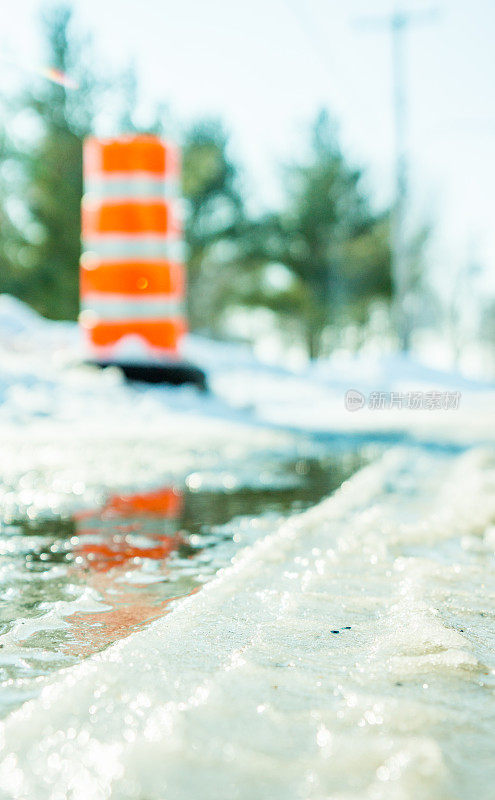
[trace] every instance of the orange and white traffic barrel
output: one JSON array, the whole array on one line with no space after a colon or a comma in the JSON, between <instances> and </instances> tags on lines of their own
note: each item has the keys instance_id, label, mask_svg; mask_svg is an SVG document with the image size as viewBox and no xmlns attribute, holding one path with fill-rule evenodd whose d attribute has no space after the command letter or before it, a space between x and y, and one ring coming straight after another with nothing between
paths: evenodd
<instances>
[{"instance_id":1,"label":"orange and white traffic barrel","mask_svg":"<svg viewBox=\"0 0 495 800\"><path fill-rule=\"evenodd\" d=\"M89 358L100 365L118 364L132 378L176 383L191 382L205 386L203 372L181 361L181 345L186 332L184 255L179 196L180 156L176 146L151 135L130 135L110 139L88 138L84 146L84 194L82 204L82 250L80 272L81 325Z\"/></svg>"}]
</instances>

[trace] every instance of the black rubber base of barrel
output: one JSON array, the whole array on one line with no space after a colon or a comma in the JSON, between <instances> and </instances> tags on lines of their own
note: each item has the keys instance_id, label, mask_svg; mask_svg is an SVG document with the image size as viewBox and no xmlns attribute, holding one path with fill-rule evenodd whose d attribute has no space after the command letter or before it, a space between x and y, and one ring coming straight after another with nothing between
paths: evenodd
<instances>
[{"instance_id":1,"label":"black rubber base of barrel","mask_svg":"<svg viewBox=\"0 0 495 800\"><path fill-rule=\"evenodd\" d=\"M182 362L164 365L156 364L143 364L112 362L94 362L99 367L104 368L112 366L116 366L121 369L128 380L131 381L159 384L165 383L177 386L185 384L191 384L203 391L207 391L208 387L205 373L199 368L193 365Z\"/></svg>"}]
</instances>

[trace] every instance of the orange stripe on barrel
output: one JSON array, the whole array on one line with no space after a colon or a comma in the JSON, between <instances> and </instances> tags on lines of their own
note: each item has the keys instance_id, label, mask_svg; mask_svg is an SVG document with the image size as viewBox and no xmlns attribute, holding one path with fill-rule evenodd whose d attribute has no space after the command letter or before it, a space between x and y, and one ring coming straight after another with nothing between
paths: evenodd
<instances>
[{"instance_id":1,"label":"orange stripe on barrel","mask_svg":"<svg viewBox=\"0 0 495 800\"><path fill-rule=\"evenodd\" d=\"M185 287L184 269L181 265L164 260L120 261L108 261L99 259L97 255L86 253L81 257L80 284L81 296L93 292L97 292L133 295L137 297L159 294L169 294L180 298L184 297Z\"/></svg>"},{"instance_id":2,"label":"orange stripe on barrel","mask_svg":"<svg viewBox=\"0 0 495 800\"><path fill-rule=\"evenodd\" d=\"M176 176L179 171L179 156L177 148L169 143L165 143L153 136L147 135L132 135L120 137L116 139L99 139L91 138L85 141L84 166L85 176L100 174L105 174L109 177L116 174L133 173L138 172L156 176Z\"/></svg>"},{"instance_id":3,"label":"orange stripe on barrel","mask_svg":"<svg viewBox=\"0 0 495 800\"><path fill-rule=\"evenodd\" d=\"M83 237L88 237L92 235L111 234L130 235L179 233L178 221L173 214L169 204L163 200L141 201L128 200L115 202L109 201L102 201L86 198L82 205L82 229Z\"/></svg>"},{"instance_id":4,"label":"orange stripe on barrel","mask_svg":"<svg viewBox=\"0 0 495 800\"><path fill-rule=\"evenodd\" d=\"M81 322L86 332L90 345L97 347L105 347L115 345L126 336L138 336L154 348L170 351L176 351L182 337L188 330L184 319L149 320L103 321L98 319L92 319L91 315L81 315Z\"/></svg>"}]
</instances>

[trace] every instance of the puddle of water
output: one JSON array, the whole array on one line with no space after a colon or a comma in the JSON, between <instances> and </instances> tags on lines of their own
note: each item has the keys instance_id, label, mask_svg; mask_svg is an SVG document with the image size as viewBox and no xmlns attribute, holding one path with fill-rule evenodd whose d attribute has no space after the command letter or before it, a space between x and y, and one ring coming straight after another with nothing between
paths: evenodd
<instances>
[{"instance_id":1,"label":"puddle of water","mask_svg":"<svg viewBox=\"0 0 495 800\"><path fill-rule=\"evenodd\" d=\"M164 486L151 491L110 496L102 508L76 513L72 518L36 522L25 520L0 526L0 552L3 556L0 571L0 717L36 692L36 680L101 650L166 613L170 601L197 591L231 560L236 551L270 532L284 515L302 510L328 495L364 463L371 454L356 452L297 458L278 464L257 465L253 481L246 482L247 464L241 475L230 472L201 472L189 474L184 486Z\"/></svg>"}]
</instances>

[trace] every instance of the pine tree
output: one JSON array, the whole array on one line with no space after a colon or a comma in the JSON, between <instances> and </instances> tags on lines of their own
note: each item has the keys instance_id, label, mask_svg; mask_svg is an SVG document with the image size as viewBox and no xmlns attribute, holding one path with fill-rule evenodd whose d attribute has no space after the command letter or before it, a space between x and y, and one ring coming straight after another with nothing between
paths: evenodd
<instances>
[{"instance_id":1,"label":"pine tree","mask_svg":"<svg viewBox=\"0 0 495 800\"><path fill-rule=\"evenodd\" d=\"M292 339L297 325L304 340L308 354L313 359L320 354L324 332L338 329L351 321L361 325L366 322L370 304L378 298L389 299L391 295L389 228L388 212L377 214L371 210L367 195L361 187L362 174L347 163L340 148L335 128L326 112L320 112L312 129L308 160L303 163L290 165L285 169L286 199L282 209L265 215L257 220L244 220L237 237L237 276L235 282L238 302L248 307L265 307L274 313L284 331L289 331ZM270 274L275 266L279 276L284 267L289 278L281 281L278 286L270 285Z\"/></svg>"},{"instance_id":2,"label":"pine tree","mask_svg":"<svg viewBox=\"0 0 495 800\"><path fill-rule=\"evenodd\" d=\"M387 216L373 214L366 195L361 187L362 173L347 163L340 148L334 127L327 113L322 111L317 118L312 131L311 152L308 163L291 165L287 171L289 200L287 209L278 217L278 241L273 253L277 260L286 265L304 288L306 301L301 304L308 352L312 359L319 354L323 331L330 326L340 325L352 318L363 322L369 303L376 297L389 297L391 292L390 263Z\"/></svg>"},{"instance_id":3,"label":"pine tree","mask_svg":"<svg viewBox=\"0 0 495 800\"><path fill-rule=\"evenodd\" d=\"M14 188L16 181L8 178L10 172L16 173L17 159L16 150L4 127L0 132L0 274L0 292L11 294L19 294L22 286L26 271L22 261L22 253L25 246L25 241L9 210L9 206L15 199Z\"/></svg>"},{"instance_id":4,"label":"pine tree","mask_svg":"<svg viewBox=\"0 0 495 800\"><path fill-rule=\"evenodd\" d=\"M94 76L94 66L87 63L91 60L89 41L71 35L72 10L64 5L51 10L43 21L48 63L57 70L70 76L77 81L78 88L73 90L49 81L40 82L28 95L26 102L39 118L42 131L41 136L25 159L25 168L28 185L27 203L31 217L41 235L31 243L30 282L25 285L23 295L40 312L50 317L75 319L78 311L78 269L80 250L80 205L82 193L82 144L84 136L91 132L98 102L105 85Z\"/></svg>"},{"instance_id":5,"label":"pine tree","mask_svg":"<svg viewBox=\"0 0 495 800\"><path fill-rule=\"evenodd\" d=\"M237 297L236 279L232 274L232 268L237 259L239 241L245 220L245 211L239 183L238 170L228 154L228 138L221 124L215 120L204 120L195 124L185 133L183 147L183 193L185 201L185 237L188 250L188 304L189 316L192 327L210 330L215 330L220 312Z\"/></svg>"}]
</instances>

